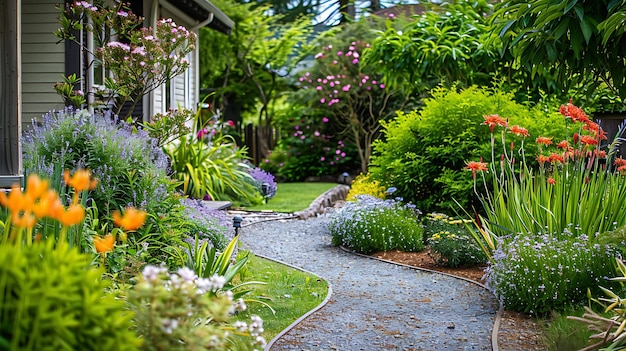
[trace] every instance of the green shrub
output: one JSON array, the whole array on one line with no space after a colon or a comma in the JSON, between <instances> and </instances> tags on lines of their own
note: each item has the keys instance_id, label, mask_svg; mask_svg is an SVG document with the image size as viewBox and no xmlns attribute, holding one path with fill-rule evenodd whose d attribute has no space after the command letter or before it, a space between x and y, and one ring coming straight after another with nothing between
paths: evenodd
<instances>
[{"instance_id":1,"label":"green shrub","mask_svg":"<svg viewBox=\"0 0 626 351\"><path fill-rule=\"evenodd\" d=\"M53 239L26 246L0 245L0 350L35 350L39 351L52 350L137 350L139 341L131 329L132 313L125 310L125 303L104 291L108 286L107 280L102 280L103 270L88 268L90 258L81 254L74 248L70 249L66 243L60 241L55 249Z\"/></svg>"},{"instance_id":2,"label":"green shrub","mask_svg":"<svg viewBox=\"0 0 626 351\"><path fill-rule=\"evenodd\" d=\"M599 291L598 285L609 286L608 278L616 275L615 253L607 247L591 243L585 235L574 237L568 232L562 234L560 239L556 234L522 234L515 237L509 242L500 242L487 271L487 285L503 302L506 308L522 312L541 315L553 310L562 310L566 307L584 302L589 288L594 294Z\"/></svg>"},{"instance_id":3,"label":"green shrub","mask_svg":"<svg viewBox=\"0 0 626 351\"><path fill-rule=\"evenodd\" d=\"M357 202L349 202L339 211L334 214L329 223L329 229L332 236L333 245L342 245L357 252L367 254L377 251L386 251L395 249L410 252L423 250L423 229L418 218L419 212L411 205L407 205L391 200L383 200L365 195L357 196Z\"/></svg>"},{"instance_id":4,"label":"green shrub","mask_svg":"<svg viewBox=\"0 0 626 351\"><path fill-rule=\"evenodd\" d=\"M194 134L187 134L168 144L163 147L172 160L171 166L175 173L174 177L180 181L182 190L186 194L197 199L209 198L213 200L232 201L243 205L258 204L262 203L262 196L254 187L254 180L248 172L250 167L244 163L246 148L238 148L233 139L221 138L209 142L199 139Z\"/></svg>"},{"instance_id":5,"label":"green shrub","mask_svg":"<svg viewBox=\"0 0 626 351\"><path fill-rule=\"evenodd\" d=\"M485 253L482 249L476 242L473 235L468 232L467 220L456 219L443 214L429 214L425 222L425 236L430 247L431 255L438 264L451 267L468 266L485 263L487 262L487 257Z\"/></svg>"},{"instance_id":6,"label":"green shrub","mask_svg":"<svg viewBox=\"0 0 626 351\"><path fill-rule=\"evenodd\" d=\"M421 112L401 113L392 121L384 124L384 138L375 142L370 169L373 179L379 180L386 187L393 186L398 189L396 195L416 204L418 208L426 212L437 212L452 213L454 208L458 208L455 199L464 208L480 207L480 202L474 193L473 181L463 169L468 159L491 159L490 137L489 128L480 125L484 120L483 115L497 114L510 118L510 123L524 125L532 131L534 137L545 134L556 135L557 126L562 126L563 119L554 115L547 115L537 109L531 110L514 102L512 95L497 91L472 87L459 92L454 90L438 89L433 92L432 98L427 100L424 108ZM526 149L527 155L533 155L536 150Z\"/></svg>"}]
</instances>

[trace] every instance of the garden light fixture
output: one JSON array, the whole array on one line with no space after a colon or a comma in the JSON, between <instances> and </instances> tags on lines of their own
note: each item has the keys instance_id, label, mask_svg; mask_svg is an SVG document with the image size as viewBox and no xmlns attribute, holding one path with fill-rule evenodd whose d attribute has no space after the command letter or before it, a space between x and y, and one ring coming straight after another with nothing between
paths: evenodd
<instances>
[{"instance_id":1,"label":"garden light fixture","mask_svg":"<svg viewBox=\"0 0 626 351\"><path fill-rule=\"evenodd\" d=\"M240 216L234 216L233 219L233 226L235 230L235 235L236 237L239 233L239 229L241 228L241 224L243 220L244 219Z\"/></svg>"}]
</instances>

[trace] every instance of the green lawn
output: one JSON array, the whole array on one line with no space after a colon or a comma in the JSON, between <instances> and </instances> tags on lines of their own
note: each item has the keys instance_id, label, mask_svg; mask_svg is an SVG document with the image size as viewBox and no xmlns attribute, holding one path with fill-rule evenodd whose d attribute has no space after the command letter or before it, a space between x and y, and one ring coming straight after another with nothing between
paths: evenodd
<instances>
[{"instance_id":1,"label":"green lawn","mask_svg":"<svg viewBox=\"0 0 626 351\"><path fill-rule=\"evenodd\" d=\"M276 195L265 204L243 208L248 211L269 211L290 213L306 209L315 199L326 191L338 185L337 183L327 183L304 182L300 183L278 183Z\"/></svg>"},{"instance_id":2,"label":"green lawn","mask_svg":"<svg viewBox=\"0 0 626 351\"><path fill-rule=\"evenodd\" d=\"M251 315L257 315L263 319L264 331L262 335L268 342L293 322L323 302L328 292L328 286L326 281L318 277L269 260L251 255L250 261L246 265L244 270L240 277L244 282L257 281L268 283L264 285L253 285L253 291L244 296L244 300L256 300L264 302L273 309L268 308L261 303L250 301L246 302L248 307L246 311L235 314L234 319L249 322Z\"/></svg>"}]
</instances>

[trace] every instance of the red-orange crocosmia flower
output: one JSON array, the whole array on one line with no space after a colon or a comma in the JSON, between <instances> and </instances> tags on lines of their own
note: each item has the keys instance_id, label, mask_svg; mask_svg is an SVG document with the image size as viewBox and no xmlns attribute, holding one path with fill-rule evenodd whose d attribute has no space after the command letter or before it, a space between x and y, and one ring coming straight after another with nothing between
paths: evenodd
<instances>
[{"instance_id":1,"label":"red-orange crocosmia flower","mask_svg":"<svg viewBox=\"0 0 626 351\"><path fill-rule=\"evenodd\" d=\"M487 163L483 162L471 161L466 163L468 164L467 165L464 169L472 171L473 176L475 179L477 171L484 171L488 172L488 170Z\"/></svg>"},{"instance_id":2,"label":"red-orange crocosmia flower","mask_svg":"<svg viewBox=\"0 0 626 351\"><path fill-rule=\"evenodd\" d=\"M103 238L99 236L95 236L93 240L94 240L94 245L98 253L105 253L110 251L114 249L115 243L115 239L113 235L112 234L108 234Z\"/></svg>"},{"instance_id":3,"label":"red-orange crocosmia flower","mask_svg":"<svg viewBox=\"0 0 626 351\"><path fill-rule=\"evenodd\" d=\"M548 156L542 155L538 155L536 159L540 164L547 163L545 162L550 162L550 157Z\"/></svg>"},{"instance_id":4,"label":"red-orange crocosmia flower","mask_svg":"<svg viewBox=\"0 0 626 351\"><path fill-rule=\"evenodd\" d=\"M555 153L553 153L548 156L551 163L564 163L564 159L563 155Z\"/></svg>"},{"instance_id":5,"label":"red-orange crocosmia flower","mask_svg":"<svg viewBox=\"0 0 626 351\"><path fill-rule=\"evenodd\" d=\"M581 122L585 123L590 121L589 117L585 114L583 110L573 104L571 98L570 101L567 105L561 105L559 112L567 118L571 118L574 123Z\"/></svg>"},{"instance_id":6,"label":"red-orange crocosmia flower","mask_svg":"<svg viewBox=\"0 0 626 351\"><path fill-rule=\"evenodd\" d=\"M510 129L510 132L518 136L525 137L529 137L530 135L527 129L517 125L513 125Z\"/></svg>"},{"instance_id":7,"label":"red-orange crocosmia flower","mask_svg":"<svg viewBox=\"0 0 626 351\"><path fill-rule=\"evenodd\" d=\"M557 147L558 148L562 148L560 149L567 150L569 148L569 144L567 140L564 140L560 142L556 145Z\"/></svg>"},{"instance_id":8,"label":"red-orange crocosmia flower","mask_svg":"<svg viewBox=\"0 0 626 351\"><path fill-rule=\"evenodd\" d=\"M552 185L555 185L556 184L556 180L554 178L550 177L547 180L548 183Z\"/></svg>"},{"instance_id":9,"label":"red-orange crocosmia flower","mask_svg":"<svg viewBox=\"0 0 626 351\"><path fill-rule=\"evenodd\" d=\"M552 137L547 137L541 136L536 139L536 143L540 145L545 145L547 146L552 144Z\"/></svg>"},{"instance_id":10,"label":"red-orange crocosmia flower","mask_svg":"<svg viewBox=\"0 0 626 351\"><path fill-rule=\"evenodd\" d=\"M493 133L493 131L496 126L500 126L507 127L508 123L506 119L503 118L498 115L485 115L483 116L485 120L482 124L484 125L488 125L490 128L491 133Z\"/></svg>"},{"instance_id":11,"label":"red-orange crocosmia flower","mask_svg":"<svg viewBox=\"0 0 626 351\"><path fill-rule=\"evenodd\" d=\"M146 216L146 212L137 209L132 207L127 207L125 211L123 217L118 210L113 213L113 219L115 224L119 227L125 230L135 230L142 226L145 220Z\"/></svg>"},{"instance_id":12,"label":"red-orange crocosmia flower","mask_svg":"<svg viewBox=\"0 0 626 351\"><path fill-rule=\"evenodd\" d=\"M595 138L591 136L587 135L580 135L580 141L582 144L589 145L598 145L598 140Z\"/></svg>"},{"instance_id":13,"label":"red-orange crocosmia flower","mask_svg":"<svg viewBox=\"0 0 626 351\"><path fill-rule=\"evenodd\" d=\"M619 166L626 166L626 159L624 159L620 157L619 157L614 160L614 165Z\"/></svg>"}]
</instances>

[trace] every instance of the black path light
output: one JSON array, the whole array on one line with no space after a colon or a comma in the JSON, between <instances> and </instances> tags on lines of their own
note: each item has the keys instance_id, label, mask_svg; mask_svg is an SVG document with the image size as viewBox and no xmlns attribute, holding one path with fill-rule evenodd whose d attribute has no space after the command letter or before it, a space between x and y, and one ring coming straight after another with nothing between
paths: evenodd
<instances>
[{"instance_id":1,"label":"black path light","mask_svg":"<svg viewBox=\"0 0 626 351\"><path fill-rule=\"evenodd\" d=\"M236 237L239 233L239 229L241 228L241 225L243 220L244 219L240 216L237 215L233 217L233 226L235 230L235 235Z\"/></svg>"},{"instance_id":2,"label":"black path light","mask_svg":"<svg viewBox=\"0 0 626 351\"><path fill-rule=\"evenodd\" d=\"M269 201L270 189L270 184L266 182L265 182L261 184L261 190L264 201L267 205L268 199Z\"/></svg>"},{"instance_id":3,"label":"black path light","mask_svg":"<svg viewBox=\"0 0 626 351\"><path fill-rule=\"evenodd\" d=\"M339 180L338 178L340 184L347 184L349 183L350 175L348 172L344 172L339 176Z\"/></svg>"}]
</instances>

